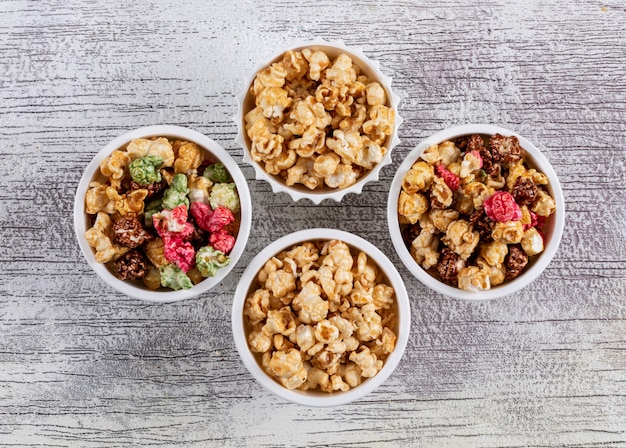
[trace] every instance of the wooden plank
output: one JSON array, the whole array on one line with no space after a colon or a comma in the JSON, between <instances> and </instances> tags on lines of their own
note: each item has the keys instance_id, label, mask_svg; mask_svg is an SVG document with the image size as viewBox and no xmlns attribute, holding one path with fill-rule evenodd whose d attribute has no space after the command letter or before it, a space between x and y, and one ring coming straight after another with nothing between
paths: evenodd
<instances>
[{"instance_id":1,"label":"wooden plank","mask_svg":"<svg viewBox=\"0 0 626 448\"><path fill-rule=\"evenodd\" d=\"M194 446L306 447L405 446L468 447L626 446L626 149L626 33L626 11L622 2L519 2L442 0L438 2L256 2L244 0L222 4L201 1L71 2L5 0L0 5L0 417L0 445L9 447ZM334 227L353 232L376 244L396 265L405 280L413 308L412 333L401 365L381 388L359 402L331 409L310 409L276 399L253 380L236 353L230 327L232 296L246 264L269 242L289 232L312 227ZM72 223L74 193L84 167L104 144L127 130L151 124L175 124L193 128L214 138L237 160L248 180L255 209L251 236L244 257L219 287L196 299L158 307L131 299L112 291L89 269L76 244ZM396 255L388 235L386 216L387 193L395 170L418 141L449 125L483 121L508 127L532 140L550 159L560 177L566 199L567 224L561 247L548 269L533 285L508 298L486 303L465 303L440 297L415 280ZM235 143L235 96L254 67L294 41L318 36L363 48L394 80L393 85L403 99L398 112L405 120L391 166L382 169L381 180L338 203L293 202L284 194L275 195L241 160L243 151Z\"/></svg>"}]
</instances>

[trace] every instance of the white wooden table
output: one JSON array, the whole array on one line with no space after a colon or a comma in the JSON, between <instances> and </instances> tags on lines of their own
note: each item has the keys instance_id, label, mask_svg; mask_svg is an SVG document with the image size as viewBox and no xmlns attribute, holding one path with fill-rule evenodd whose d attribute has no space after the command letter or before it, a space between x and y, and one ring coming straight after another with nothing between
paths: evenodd
<instances>
[{"instance_id":1,"label":"white wooden table","mask_svg":"<svg viewBox=\"0 0 626 448\"><path fill-rule=\"evenodd\" d=\"M411 2L266 1L208 2L199 0L159 1L38 1L0 0L0 445L13 447L296 446L432 446L437 447L626 446L626 6L623 1L467 1ZM236 284L247 263L269 242L289 232L315 226L330 226L353 232L376 244L396 263L407 284L413 309L412 332L402 364L382 387L362 401L332 409L305 408L273 397L254 381L237 355L230 330L230 309ZM78 180L92 156L111 139L131 129L152 124L173 124L191 127L217 140L241 165L252 192L255 220L245 255L221 286L196 299L162 306L143 303L114 292L91 271L79 251L72 228L72 205ZM390 181L404 156L422 139L447 126L473 122L493 123L512 129L533 141L553 164L565 189L567 222L560 250L544 274L526 290L499 301L471 304L438 296L413 278L401 264L388 235L385 208ZM235 94L241 90L244 78L260 62L295 40L315 38L341 39L379 61L403 99L399 111L405 120L391 166L383 168L381 181L367 186L361 196L348 195L341 203L294 203L284 194L276 195L241 162L242 149L234 143Z\"/></svg>"}]
</instances>

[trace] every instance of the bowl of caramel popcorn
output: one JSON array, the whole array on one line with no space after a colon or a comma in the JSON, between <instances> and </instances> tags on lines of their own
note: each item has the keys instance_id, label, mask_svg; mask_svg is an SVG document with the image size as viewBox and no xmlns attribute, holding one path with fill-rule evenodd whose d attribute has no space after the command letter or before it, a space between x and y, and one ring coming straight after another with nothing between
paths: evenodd
<instances>
[{"instance_id":1,"label":"bowl of caramel popcorn","mask_svg":"<svg viewBox=\"0 0 626 448\"><path fill-rule=\"evenodd\" d=\"M381 168L391 162L391 151L400 142L396 131L402 120L397 111L399 99L391 90L391 78L380 72L379 63L366 57L361 50L347 47L341 42L329 43L319 39L293 46L260 66L246 83L244 91L238 96L239 110L234 118L239 130L236 140L244 149L244 161L254 167L257 179L267 181L274 192L286 192L295 201L306 198L317 204L326 199L340 201L348 193L360 193L366 183L378 180Z\"/></svg>"},{"instance_id":2,"label":"bowl of caramel popcorn","mask_svg":"<svg viewBox=\"0 0 626 448\"><path fill-rule=\"evenodd\" d=\"M408 339L410 324L410 306L404 283L394 266L384 254L369 242L353 234L333 229L310 229L292 233L273 242L254 258L243 273L235 294L232 315L232 327L237 349L245 365L259 383L274 394L293 402L316 407L340 405L361 398L381 385L392 373L400 361Z\"/></svg>"},{"instance_id":3,"label":"bowl of caramel popcorn","mask_svg":"<svg viewBox=\"0 0 626 448\"><path fill-rule=\"evenodd\" d=\"M504 128L482 124L471 124L448 128L424 140L407 156L394 177L388 198L388 223L392 240L398 254L411 273L429 287L449 297L473 300L493 299L512 294L534 281L545 269L556 253L562 236L564 224L564 198L557 175L547 159L530 141Z\"/></svg>"},{"instance_id":4,"label":"bowl of caramel popcorn","mask_svg":"<svg viewBox=\"0 0 626 448\"><path fill-rule=\"evenodd\" d=\"M175 126L160 125L136 129L117 138L104 147L87 166L77 189L74 207L74 223L78 243L88 263L101 278L116 290L133 297L152 302L172 302L196 296L218 285L233 268L244 251L251 227L251 201L246 179L230 155L212 139L191 129Z\"/></svg>"}]
</instances>

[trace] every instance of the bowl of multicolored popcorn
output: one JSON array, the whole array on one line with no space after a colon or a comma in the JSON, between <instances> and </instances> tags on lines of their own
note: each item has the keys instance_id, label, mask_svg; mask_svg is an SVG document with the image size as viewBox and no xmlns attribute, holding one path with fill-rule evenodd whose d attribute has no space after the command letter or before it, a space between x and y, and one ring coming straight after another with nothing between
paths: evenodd
<instances>
[{"instance_id":1,"label":"bowl of multicolored popcorn","mask_svg":"<svg viewBox=\"0 0 626 448\"><path fill-rule=\"evenodd\" d=\"M293 402L316 407L341 405L361 398L381 385L392 373L398 364L406 346L410 329L410 305L403 281L394 266L380 250L365 240L348 232L332 229L308 229L287 235L271 243L254 258L243 273L235 294L232 313L232 327L237 349L245 365L259 383L274 394Z\"/></svg>"},{"instance_id":2,"label":"bowl of multicolored popcorn","mask_svg":"<svg viewBox=\"0 0 626 448\"><path fill-rule=\"evenodd\" d=\"M545 269L556 253L563 233L565 211L563 194L557 175L547 159L530 141L506 129L494 125L472 124L448 128L424 140L409 154L398 169L391 186L388 201L388 223L392 241L399 256L411 273L429 287L448 297L475 300L499 298L518 291L534 281Z\"/></svg>"},{"instance_id":3,"label":"bowl of multicolored popcorn","mask_svg":"<svg viewBox=\"0 0 626 448\"><path fill-rule=\"evenodd\" d=\"M130 296L152 302L172 302L196 296L218 285L233 268L244 251L251 227L251 201L246 179L230 155L215 141L197 131L177 126L159 125L136 129L117 138L104 147L89 164L82 177L76 193L74 208L74 224L79 245L88 263L101 278L115 289Z\"/></svg>"},{"instance_id":4,"label":"bowl of multicolored popcorn","mask_svg":"<svg viewBox=\"0 0 626 448\"><path fill-rule=\"evenodd\" d=\"M399 142L397 130L402 121L397 112L399 97L391 91L391 78L382 73L378 62L368 59L360 49L346 47L342 42L328 42L319 39L296 44L286 51L282 51L268 62L261 64L238 97L239 110L234 118L239 130L236 141L244 148L244 160L255 169L257 179L267 181L274 192L286 192L295 201L306 198L317 204L326 199L340 201L348 193L360 193L366 183L378 180L381 168L391 162L391 151Z\"/></svg>"}]
</instances>

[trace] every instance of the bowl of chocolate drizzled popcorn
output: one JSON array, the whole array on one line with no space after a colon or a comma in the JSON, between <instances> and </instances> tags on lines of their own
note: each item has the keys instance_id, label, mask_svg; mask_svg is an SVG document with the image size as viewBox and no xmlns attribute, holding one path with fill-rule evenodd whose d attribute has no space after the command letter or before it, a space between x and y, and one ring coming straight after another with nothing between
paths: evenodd
<instances>
[{"instance_id":1,"label":"bowl of chocolate drizzled popcorn","mask_svg":"<svg viewBox=\"0 0 626 448\"><path fill-rule=\"evenodd\" d=\"M449 297L473 300L493 299L514 293L535 280L546 268L558 249L564 228L564 198L556 173L544 155L528 140L506 129L492 125L470 124L446 129L424 140L407 156L394 177L388 198L388 225L395 249L405 265L414 276L429 287Z\"/></svg>"},{"instance_id":2,"label":"bowl of chocolate drizzled popcorn","mask_svg":"<svg viewBox=\"0 0 626 448\"><path fill-rule=\"evenodd\" d=\"M396 132L402 120L397 111L399 99L391 90L391 78L382 73L377 62L366 57L360 49L347 47L341 42L327 42L320 39L295 45L260 66L246 82L244 89L238 97L239 110L234 119L240 129L236 140L244 149L244 160L254 168L257 179L267 181L274 192L285 192L295 201L306 198L317 204L326 199L340 201L348 193L359 194L367 183L378 180L380 169L391 162L391 151L400 142Z\"/></svg>"}]
</instances>

